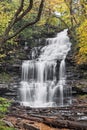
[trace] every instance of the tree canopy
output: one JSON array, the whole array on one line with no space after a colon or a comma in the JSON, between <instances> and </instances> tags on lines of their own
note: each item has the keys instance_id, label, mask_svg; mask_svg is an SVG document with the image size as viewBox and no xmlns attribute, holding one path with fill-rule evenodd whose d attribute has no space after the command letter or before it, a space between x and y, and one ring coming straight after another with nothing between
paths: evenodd
<instances>
[{"instance_id":1,"label":"tree canopy","mask_svg":"<svg viewBox=\"0 0 87 130\"><path fill-rule=\"evenodd\" d=\"M87 20L86 20L77 28L76 33L77 31L77 42L78 40L77 44L78 43L76 47L78 51L77 52L77 53L75 57L77 63L80 64L84 64L82 63L87 64Z\"/></svg>"},{"instance_id":2,"label":"tree canopy","mask_svg":"<svg viewBox=\"0 0 87 130\"><path fill-rule=\"evenodd\" d=\"M41 34L54 33L63 30L64 28L68 28L71 32L73 30L72 34L74 39L76 39L77 43L76 48L78 48L77 51L75 58L77 63L82 64L82 62L86 62L86 41L87 43L86 34L87 34L86 30L87 8L87 1L85 0L52 0L54 1L46 0L2 0L0 2L0 44L1 48L0 53L1 51L0 57L3 57L7 54L4 54L3 47L4 45L8 46L8 42L10 44L14 44L14 40L13 39L14 37L18 37L20 34L24 39L28 38L33 39L34 35L35 37L39 37L43 35ZM2 54L3 51L3 56Z\"/></svg>"}]
</instances>

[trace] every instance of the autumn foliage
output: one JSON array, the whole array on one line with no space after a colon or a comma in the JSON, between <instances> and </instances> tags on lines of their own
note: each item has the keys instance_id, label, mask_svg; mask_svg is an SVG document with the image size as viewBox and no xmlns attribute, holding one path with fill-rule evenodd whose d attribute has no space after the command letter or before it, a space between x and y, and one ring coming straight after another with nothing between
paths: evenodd
<instances>
[{"instance_id":1,"label":"autumn foliage","mask_svg":"<svg viewBox=\"0 0 87 130\"><path fill-rule=\"evenodd\" d=\"M78 52L77 50L77 55L75 57L77 63L80 64L84 64L82 63L87 64L87 20L85 20L77 29L77 42L78 42L77 46Z\"/></svg>"}]
</instances>

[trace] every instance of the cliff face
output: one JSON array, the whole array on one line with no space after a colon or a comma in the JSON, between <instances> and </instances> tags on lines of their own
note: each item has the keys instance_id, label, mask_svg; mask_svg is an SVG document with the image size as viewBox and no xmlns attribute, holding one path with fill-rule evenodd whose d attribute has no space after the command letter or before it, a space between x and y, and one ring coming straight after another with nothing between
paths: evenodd
<instances>
[{"instance_id":1,"label":"cliff face","mask_svg":"<svg viewBox=\"0 0 87 130\"><path fill-rule=\"evenodd\" d=\"M83 64L84 65L77 65L74 58L74 54L76 53L75 50L75 46L73 43L72 46L71 50L68 54L66 58L66 67L67 79L67 83L71 85L69 86L71 86L73 91L73 95L80 95L87 94L87 66Z\"/></svg>"}]
</instances>

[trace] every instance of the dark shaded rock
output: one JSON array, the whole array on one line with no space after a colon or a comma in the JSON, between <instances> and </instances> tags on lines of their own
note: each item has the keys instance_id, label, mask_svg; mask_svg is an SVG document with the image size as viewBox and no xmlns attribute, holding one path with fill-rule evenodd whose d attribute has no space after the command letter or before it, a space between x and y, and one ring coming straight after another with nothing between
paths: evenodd
<instances>
[{"instance_id":1,"label":"dark shaded rock","mask_svg":"<svg viewBox=\"0 0 87 130\"><path fill-rule=\"evenodd\" d=\"M40 130L40 129L30 124L26 123L23 124L25 125L23 125L26 130Z\"/></svg>"},{"instance_id":2,"label":"dark shaded rock","mask_svg":"<svg viewBox=\"0 0 87 130\"><path fill-rule=\"evenodd\" d=\"M83 91L83 89L75 87L72 87L72 91L74 95L78 95L76 94L81 95L87 94L87 91Z\"/></svg>"},{"instance_id":3,"label":"dark shaded rock","mask_svg":"<svg viewBox=\"0 0 87 130\"><path fill-rule=\"evenodd\" d=\"M10 90L8 90L8 85L6 84L0 84L0 95L2 95Z\"/></svg>"},{"instance_id":4,"label":"dark shaded rock","mask_svg":"<svg viewBox=\"0 0 87 130\"><path fill-rule=\"evenodd\" d=\"M8 61L3 63L3 61L0 65L0 71L2 72L11 73L15 74L20 75L21 71L21 67L22 61L20 60L15 60L13 61L11 62L13 63L8 62Z\"/></svg>"},{"instance_id":5,"label":"dark shaded rock","mask_svg":"<svg viewBox=\"0 0 87 130\"><path fill-rule=\"evenodd\" d=\"M21 104L19 102L15 101L13 102L12 102L11 106L19 106Z\"/></svg>"},{"instance_id":6,"label":"dark shaded rock","mask_svg":"<svg viewBox=\"0 0 87 130\"><path fill-rule=\"evenodd\" d=\"M87 70L87 64L81 64L83 65L78 65L77 67L80 71L82 69L83 70Z\"/></svg>"},{"instance_id":7,"label":"dark shaded rock","mask_svg":"<svg viewBox=\"0 0 87 130\"><path fill-rule=\"evenodd\" d=\"M13 98L11 99L15 98L14 99L18 96L17 95L18 84L13 84L15 83L11 84L13 83L9 84L3 83L4 84L0 84L0 96L6 97L9 98Z\"/></svg>"}]
</instances>

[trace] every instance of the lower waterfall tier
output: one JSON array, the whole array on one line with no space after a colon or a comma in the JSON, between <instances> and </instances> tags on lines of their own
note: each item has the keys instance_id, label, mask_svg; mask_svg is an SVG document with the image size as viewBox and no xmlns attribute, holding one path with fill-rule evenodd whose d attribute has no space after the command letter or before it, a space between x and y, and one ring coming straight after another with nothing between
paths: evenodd
<instances>
[{"instance_id":1,"label":"lower waterfall tier","mask_svg":"<svg viewBox=\"0 0 87 130\"><path fill-rule=\"evenodd\" d=\"M71 88L70 88L65 85L65 86L64 88L64 83L65 81L63 80L59 80L61 81L57 84L54 83L56 82L50 81L42 83L38 82L34 82L34 81L30 83L23 81L21 83L21 87L19 91L21 96L20 97L21 104L25 106L38 107L52 107L69 105L71 104Z\"/></svg>"}]
</instances>

